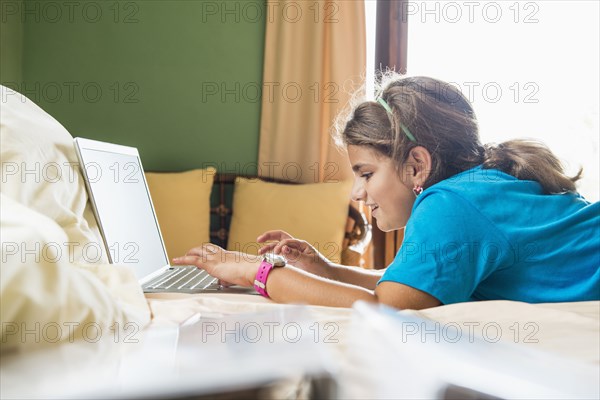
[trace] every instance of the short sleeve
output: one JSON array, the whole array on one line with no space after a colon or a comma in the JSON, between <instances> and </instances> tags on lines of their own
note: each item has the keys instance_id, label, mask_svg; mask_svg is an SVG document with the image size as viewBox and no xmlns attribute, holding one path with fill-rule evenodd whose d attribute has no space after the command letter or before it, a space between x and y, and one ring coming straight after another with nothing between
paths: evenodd
<instances>
[{"instance_id":1,"label":"short sleeve","mask_svg":"<svg viewBox=\"0 0 600 400\"><path fill-rule=\"evenodd\" d=\"M441 190L435 190L429 193L424 192L415 203L411 216L406 227L404 241L394 260L386 270L379 282L389 281L404 284L428 293L444 304L462 302L470 300L478 285L500 266L512 264L512 252L508 243L492 223L465 199L453 192Z\"/></svg>"}]
</instances>

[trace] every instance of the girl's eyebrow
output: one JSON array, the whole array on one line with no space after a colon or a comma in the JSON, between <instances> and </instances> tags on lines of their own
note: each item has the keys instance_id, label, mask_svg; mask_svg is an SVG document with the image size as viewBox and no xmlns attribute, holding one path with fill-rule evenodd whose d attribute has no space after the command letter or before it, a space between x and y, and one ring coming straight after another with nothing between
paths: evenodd
<instances>
[{"instance_id":1,"label":"girl's eyebrow","mask_svg":"<svg viewBox=\"0 0 600 400\"><path fill-rule=\"evenodd\" d=\"M363 164L357 163L359 164L354 164L352 167L353 172L359 172L359 170L365 165Z\"/></svg>"},{"instance_id":2,"label":"girl's eyebrow","mask_svg":"<svg viewBox=\"0 0 600 400\"><path fill-rule=\"evenodd\" d=\"M371 164L358 163L356 165L355 163L352 167L353 172L359 172L362 168L371 166L369 165Z\"/></svg>"}]
</instances>

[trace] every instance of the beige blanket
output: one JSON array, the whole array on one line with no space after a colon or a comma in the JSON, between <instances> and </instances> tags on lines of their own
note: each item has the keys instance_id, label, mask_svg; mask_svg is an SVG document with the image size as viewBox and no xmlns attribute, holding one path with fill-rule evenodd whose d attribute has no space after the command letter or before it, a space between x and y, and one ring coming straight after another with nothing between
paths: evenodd
<instances>
[{"instance_id":1,"label":"beige blanket","mask_svg":"<svg viewBox=\"0 0 600 400\"><path fill-rule=\"evenodd\" d=\"M103 250L97 226L88 203L85 187L78 169L72 137L63 126L28 99L0 85L3 102L0 110L1 164L0 209L2 252L0 286L1 350L35 347L76 340L88 326L105 332L111 327L134 323L141 327L148 325L150 314L141 290L133 273L127 266L109 265Z\"/></svg>"}]
</instances>

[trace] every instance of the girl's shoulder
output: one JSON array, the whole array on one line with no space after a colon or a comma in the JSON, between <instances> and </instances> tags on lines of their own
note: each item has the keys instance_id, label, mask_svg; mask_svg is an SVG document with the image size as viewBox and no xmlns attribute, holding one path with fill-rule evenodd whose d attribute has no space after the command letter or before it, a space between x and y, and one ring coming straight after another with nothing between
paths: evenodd
<instances>
[{"instance_id":1,"label":"girl's shoulder","mask_svg":"<svg viewBox=\"0 0 600 400\"><path fill-rule=\"evenodd\" d=\"M517 203L531 198L545 195L541 186L537 181L527 180L521 180L500 170L494 169L485 169L481 165L457 174L435 184L425 190L422 194L433 195L438 195L441 193L452 193L469 201L477 203L486 203L491 202L496 203L500 200Z\"/></svg>"},{"instance_id":2,"label":"girl's shoulder","mask_svg":"<svg viewBox=\"0 0 600 400\"><path fill-rule=\"evenodd\" d=\"M535 181L518 179L499 170L485 169L478 166L433 185L422 192L415 202L413 212L433 217L467 216L472 220L486 220L495 225L502 226L509 224L525 227L535 222L542 225L558 221L573 221L581 219L600 219L600 202L590 203L577 193L570 192L559 194L546 194L539 183Z\"/></svg>"},{"instance_id":3,"label":"girl's shoulder","mask_svg":"<svg viewBox=\"0 0 600 400\"><path fill-rule=\"evenodd\" d=\"M427 199L427 203L448 203L452 206L459 198L468 203L472 203L476 206L483 203L495 202L499 199L518 193L525 192L535 194L541 194L541 187L537 182L529 181L520 181L516 178L499 170L491 169L485 169L478 165L477 167L467 170L450 177L431 186L424 190L415 203L415 207Z\"/></svg>"},{"instance_id":4,"label":"girl's shoulder","mask_svg":"<svg viewBox=\"0 0 600 400\"><path fill-rule=\"evenodd\" d=\"M430 187L444 188L448 189L483 186L487 187L493 184L497 184L505 182L514 182L519 181L517 178L497 169L485 169L481 165L459 173L444 180ZM525 181L529 183L533 181Z\"/></svg>"}]
</instances>

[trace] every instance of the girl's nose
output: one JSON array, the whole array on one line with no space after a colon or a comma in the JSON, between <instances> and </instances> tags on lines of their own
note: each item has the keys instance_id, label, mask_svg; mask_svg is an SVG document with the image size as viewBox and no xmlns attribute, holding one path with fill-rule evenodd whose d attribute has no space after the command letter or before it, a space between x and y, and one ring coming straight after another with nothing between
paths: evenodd
<instances>
[{"instance_id":1,"label":"girl's nose","mask_svg":"<svg viewBox=\"0 0 600 400\"><path fill-rule=\"evenodd\" d=\"M351 197L353 201L364 201L366 197L366 192L363 183L358 179L354 179L354 183L352 188Z\"/></svg>"}]
</instances>

